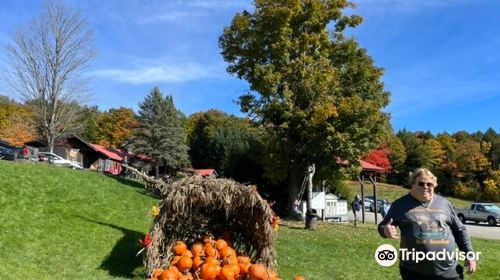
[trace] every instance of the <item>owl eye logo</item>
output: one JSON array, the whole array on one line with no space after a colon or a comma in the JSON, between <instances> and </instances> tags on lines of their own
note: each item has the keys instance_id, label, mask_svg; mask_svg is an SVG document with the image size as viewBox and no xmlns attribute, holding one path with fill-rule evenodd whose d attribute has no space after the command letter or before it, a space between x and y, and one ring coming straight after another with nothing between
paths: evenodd
<instances>
[{"instance_id":1,"label":"owl eye logo","mask_svg":"<svg viewBox=\"0 0 500 280\"><path fill-rule=\"evenodd\" d=\"M382 244L376 249L375 254L375 259L378 264L386 267L391 266L396 263L397 259L397 251L395 247L389 244Z\"/></svg>"}]
</instances>

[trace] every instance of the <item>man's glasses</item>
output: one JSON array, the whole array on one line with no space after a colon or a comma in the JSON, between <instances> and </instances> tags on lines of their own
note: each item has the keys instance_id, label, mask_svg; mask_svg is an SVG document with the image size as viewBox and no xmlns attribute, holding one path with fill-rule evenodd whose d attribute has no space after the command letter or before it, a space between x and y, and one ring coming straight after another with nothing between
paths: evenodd
<instances>
[{"instance_id":1,"label":"man's glasses","mask_svg":"<svg viewBox=\"0 0 500 280\"><path fill-rule=\"evenodd\" d=\"M434 185L433 183L429 182L424 182L420 181L422 182L418 182L418 185L422 187L426 186L429 187L433 187Z\"/></svg>"}]
</instances>

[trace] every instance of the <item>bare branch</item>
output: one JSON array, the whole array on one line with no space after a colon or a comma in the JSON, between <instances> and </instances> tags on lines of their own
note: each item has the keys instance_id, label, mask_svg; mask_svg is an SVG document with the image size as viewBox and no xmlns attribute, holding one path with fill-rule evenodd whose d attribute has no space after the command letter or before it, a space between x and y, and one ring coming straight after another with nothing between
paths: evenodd
<instances>
[{"instance_id":1,"label":"bare branch","mask_svg":"<svg viewBox=\"0 0 500 280\"><path fill-rule=\"evenodd\" d=\"M50 0L45 3L43 13L39 16L34 18L12 35L12 41L6 47L9 70L5 78L7 84L13 92L17 94L30 104L36 117L37 125L52 151L54 142L58 139L77 130L79 125L77 121L80 113L79 105L89 99L88 79L83 75L95 55L95 51L92 47L93 36L86 23L77 11L57 0Z\"/></svg>"}]
</instances>

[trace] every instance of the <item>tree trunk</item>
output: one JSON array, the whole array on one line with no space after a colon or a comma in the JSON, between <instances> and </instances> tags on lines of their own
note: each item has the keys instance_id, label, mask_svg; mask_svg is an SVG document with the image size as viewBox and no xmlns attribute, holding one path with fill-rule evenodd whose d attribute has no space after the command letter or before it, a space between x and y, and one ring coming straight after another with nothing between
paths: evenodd
<instances>
[{"instance_id":1,"label":"tree trunk","mask_svg":"<svg viewBox=\"0 0 500 280\"><path fill-rule=\"evenodd\" d=\"M311 213L312 211L312 201L313 183L313 178L315 171L315 164L311 164L313 165L308 166L308 179L307 198L307 213Z\"/></svg>"},{"instance_id":2,"label":"tree trunk","mask_svg":"<svg viewBox=\"0 0 500 280\"><path fill-rule=\"evenodd\" d=\"M289 206L288 208L290 217L294 217L294 205L299 198L297 197L299 193L299 167L295 160L292 164L289 176L288 189L288 201ZM297 202L300 203L300 201Z\"/></svg>"},{"instance_id":3,"label":"tree trunk","mask_svg":"<svg viewBox=\"0 0 500 280\"><path fill-rule=\"evenodd\" d=\"M155 179L158 179L159 177L159 168L160 164L158 163L156 163L155 166Z\"/></svg>"},{"instance_id":4,"label":"tree trunk","mask_svg":"<svg viewBox=\"0 0 500 280\"><path fill-rule=\"evenodd\" d=\"M49 152L53 154L54 148L55 143L54 138L53 136L49 134L47 137L47 145L49 149Z\"/></svg>"}]
</instances>

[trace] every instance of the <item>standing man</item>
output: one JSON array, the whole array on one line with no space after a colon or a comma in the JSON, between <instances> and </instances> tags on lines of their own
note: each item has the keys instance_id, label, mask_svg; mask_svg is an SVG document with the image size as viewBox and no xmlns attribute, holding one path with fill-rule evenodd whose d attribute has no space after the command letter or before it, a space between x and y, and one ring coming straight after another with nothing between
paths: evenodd
<instances>
[{"instance_id":1,"label":"standing man","mask_svg":"<svg viewBox=\"0 0 500 280\"><path fill-rule=\"evenodd\" d=\"M415 257L408 257L404 259L400 255L400 273L403 280L424 279L453 279L458 280L463 278L463 269L456 259L454 254L458 244L458 249L466 253L473 252L472 244L465 226L459 220L451 204L443 197L435 194L434 190L437 186L437 178L428 170L424 168L418 168L411 174L409 182L411 186L411 192L393 202L386 216L378 226L379 233L382 237L398 239L396 227L400 228L401 234L400 247L407 252L411 252L424 254L431 253L445 252L446 257L442 259L428 260L415 260ZM476 269L476 259L466 259L467 273L473 273Z\"/></svg>"},{"instance_id":2,"label":"standing man","mask_svg":"<svg viewBox=\"0 0 500 280\"><path fill-rule=\"evenodd\" d=\"M354 225L356 228L358 219L358 214L361 209L361 200L359 195L356 195L356 196L351 205L354 216Z\"/></svg>"}]
</instances>

